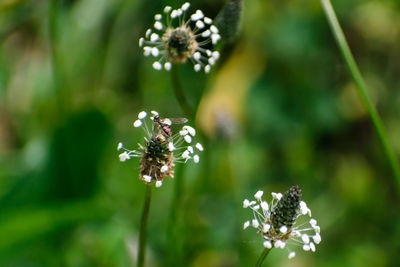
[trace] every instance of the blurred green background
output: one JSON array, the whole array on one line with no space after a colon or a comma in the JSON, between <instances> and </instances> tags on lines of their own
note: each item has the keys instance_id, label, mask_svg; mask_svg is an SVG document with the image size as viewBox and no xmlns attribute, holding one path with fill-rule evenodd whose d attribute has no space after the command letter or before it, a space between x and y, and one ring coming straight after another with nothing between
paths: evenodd
<instances>
[{"instance_id":1,"label":"blurred green background","mask_svg":"<svg viewBox=\"0 0 400 267\"><path fill-rule=\"evenodd\" d=\"M224 47L222 58L209 75L193 72L191 63L180 67L182 83L191 106L199 106L196 120L189 122L202 132L201 141L205 148L198 165L191 163L184 168L182 204L176 219L178 250L175 266L252 266L263 249L261 237L253 230L242 231L243 222L251 217L250 211L242 209L242 199L252 197L257 190L283 192L296 183L303 189L303 197L321 226L322 240L315 253L299 251L294 259L288 260L286 251L274 249L267 258L266 266L396 266L400 260L400 229L399 198L393 178L371 123L357 96L354 85L340 55L318 1L292 0L245 0L241 33L235 42ZM161 12L165 5L180 6L182 1L96 0L1 0L0 5L0 266L134 266L138 232L145 187L138 177L138 159L120 163L116 146L121 140L129 148L142 141L142 131L131 127L139 111L157 110L166 117L185 116L174 96L169 72L152 70L152 60L143 56L137 41L153 23L154 14ZM368 85L370 94L382 117L395 153L400 156L400 2L396 0L338 0L333 3L354 54ZM167 233L174 186L174 179L166 179L162 187L154 190L149 222L147 260L149 266L165 266L170 251ZM191 1L190 13L199 9L213 19L224 4L223 0Z\"/></svg>"}]
</instances>

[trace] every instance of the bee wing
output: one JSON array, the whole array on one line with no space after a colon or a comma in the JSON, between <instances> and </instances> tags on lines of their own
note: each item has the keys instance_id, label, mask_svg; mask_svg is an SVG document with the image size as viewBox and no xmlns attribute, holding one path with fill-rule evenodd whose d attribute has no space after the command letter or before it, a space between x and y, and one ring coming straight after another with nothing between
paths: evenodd
<instances>
[{"instance_id":1,"label":"bee wing","mask_svg":"<svg viewBox=\"0 0 400 267\"><path fill-rule=\"evenodd\" d=\"M188 119L184 118L169 118L170 122L173 124L182 124L188 122Z\"/></svg>"}]
</instances>

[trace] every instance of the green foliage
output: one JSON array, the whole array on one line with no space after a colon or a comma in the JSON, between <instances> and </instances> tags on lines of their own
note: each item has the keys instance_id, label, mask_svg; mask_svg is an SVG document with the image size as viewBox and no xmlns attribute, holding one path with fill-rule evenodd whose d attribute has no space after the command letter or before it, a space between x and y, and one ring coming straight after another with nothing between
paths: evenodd
<instances>
[{"instance_id":1,"label":"green foliage","mask_svg":"<svg viewBox=\"0 0 400 267\"><path fill-rule=\"evenodd\" d=\"M400 259L400 230L399 197L378 140L367 114L356 95L353 82L340 55L318 1L254 1L244 1L240 35L232 44L231 53L206 75L193 72L190 64L180 66L180 77L184 92L191 107L208 107L197 111L197 119L189 122L198 129L205 149L198 165L190 164L184 167L182 201L175 219L179 243L176 247L182 266L253 266L262 249L255 233L241 230L247 215L241 206L242 201L258 190L281 192L298 183L302 189L302 197L311 209L321 228L322 241L314 254L299 252L290 263L285 252L273 249L267 259L268 266L395 266ZM139 179L139 160L119 163L116 145L123 140L129 148L143 142L143 134L131 125L140 110L154 110L171 117L185 117L173 93L170 73L153 71L150 58L143 57L137 41L152 24L154 15L163 9L164 1L89 0L57 1L16 0L0 2L0 266L128 266L134 264L145 185ZM335 1L336 12L368 86L372 100L379 110L396 154L400 156L400 85L398 79L400 56L399 1ZM169 257L167 233L175 179L166 179L161 188L154 188L148 228L147 266L163 266ZM226 1L192 1L189 13L198 9L214 18ZM259 65L259 73L251 77L245 70ZM166 1L173 7L181 5L180 1ZM236 85L244 91L228 91ZM214 102L219 109L210 111ZM244 96L238 100L234 97L240 93ZM226 102L233 109L224 109Z\"/></svg>"}]
</instances>

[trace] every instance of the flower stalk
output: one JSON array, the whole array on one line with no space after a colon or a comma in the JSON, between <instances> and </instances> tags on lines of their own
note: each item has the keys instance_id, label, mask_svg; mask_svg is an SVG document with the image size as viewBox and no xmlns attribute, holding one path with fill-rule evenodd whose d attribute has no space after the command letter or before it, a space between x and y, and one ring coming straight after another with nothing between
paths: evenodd
<instances>
[{"instance_id":1,"label":"flower stalk","mask_svg":"<svg viewBox=\"0 0 400 267\"><path fill-rule=\"evenodd\" d=\"M330 0L321 0L322 5L329 24L342 55L356 84L358 94L362 102L367 110L382 146L387 160L391 168L394 177L397 183L398 191L400 193L400 168L394 152L392 148L389 144L388 138L381 119L367 92L366 85L352 54L338 20Z\"/></svg>"},{"instance_id":2,"label":"flower stalk","mask_svg":"<svg viewBox=\"0 0 400 267\"><path fill-rule=\"evenodd\" d=\"M191 118L192 118L193 114L194 114L193 110L190 106L185 96L179 76L179 66L175 64L172 67L171 75L174 92L176 98L186 117Z\"/></svg>"},{"instance_id":3,"label":"flower stalk","mask_svg":"<svg viewBox=\"0 0 400 267\"><path fill-rule=\"evenodd\" d=\"M138 254L137 263L137 267L141 267L144 266L146 247L146 239L148 220L150 208L152 193L152 185L146 185L146 189L144 202L141 219L140 230L139 239Z\"/></svg>"},{"instance_id":4,"label":"flower stalk","mask_svg":"<svg viewBox=\"0 0 400 267\"><path fill-rule=\"evenodd\" d=\"M271 250L271 248L265 248L261 254L259 258L256 263L256 267L261 267L263 264L266 258Z\"/></svg>"}]
</instances>

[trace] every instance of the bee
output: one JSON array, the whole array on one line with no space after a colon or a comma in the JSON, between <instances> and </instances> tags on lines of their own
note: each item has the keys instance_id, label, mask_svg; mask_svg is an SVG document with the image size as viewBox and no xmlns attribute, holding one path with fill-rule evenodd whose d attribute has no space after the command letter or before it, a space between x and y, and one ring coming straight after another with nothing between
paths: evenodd
<instances>
[{"instance_id":1,"label":"bee","mask_svg":"<svg viewBox=\"0 0 400 267\"><path fill-rule=\"evenodd\" d=\"M153 120L157 125L162 132L166 137L171 137L172 135L171 124L179 124L186 123L188 120L185 118L162 118L158 115L153 116Z\"/></svg>"}]
</instances>

